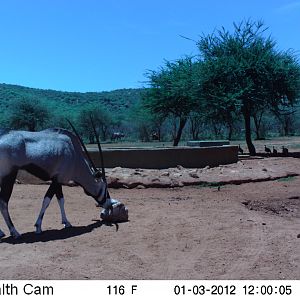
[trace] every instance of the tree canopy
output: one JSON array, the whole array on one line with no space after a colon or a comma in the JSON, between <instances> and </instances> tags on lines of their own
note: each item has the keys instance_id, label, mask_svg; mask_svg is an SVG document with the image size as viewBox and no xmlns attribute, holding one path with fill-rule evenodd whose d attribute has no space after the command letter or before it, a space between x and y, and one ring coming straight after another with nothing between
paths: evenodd
<instances>
[{"instance_id":1,"label":"tree canopy","mask_svg":"<svg viewBox=\"0 0 300 300\"><path fill-rule=\"evenodd\" d=\"M254 155L256 151L252 142L251 131L251 118L254 119L256 127L259 127L263 113L270 110L278 115L284 111L289 111L299 98L300 75L300 67L296 55L291 51L277 51L275 42L270 36L266 37L267 29L261 21L256 22L249 20L234 24L234 31L231 32L223 27L209 35L202 35L197 43L200 55L196 58L186 57L172 62L166 61L164 66L157 71L148 71L149 87L146 94L145 106L155 113L178 118L179 122L178 130L174 140L174 145L178 144L183 129L189 116L193 118L190 123L194 126L195 115L202 116L214 126L219 123L226 124L231 138L234 124L241 116L244 120L245 136L250 154Z\"/></svg>"},{"instance_id":2,"label":"tree canopy","mask_svg":"<svg viewBox=\"0 0 300 300\"><path fill-rule=\"evenodd\" d=\"M11 111L9 121L9 126L16 129L25 129L31 131L35 131L38 129L42 128L45 123L49 117L49 113L46 107L40 102L34 99L29 99L23 98L14 102L10 109Z\"/></svg>"},{"instance_id":3,"label":"tree canopy","mask_svg":"<svg viewBox=\"0 0 300 300\"><path fill-rule=\"evenodd\" d=\"M180 140L183 129L187 121L190 112L194 110L198 102L195 97L194 88L195 90L195 80L194 75L196 70L192 57L184 57L186 58L179 59L173 62L167 61L165 62L165 66L161 67L159 71L149 71L147 74L150 86L147 90L144 99L145 107L151 110L154 114L158 114L166 117L171 115L176 118L177 118L179 123L178 128L173 145L177 146Z\"/></svg>"},{"instance_id":4,"label":"tree canopy","mask_svg":"<svg viewBox=\"0 0 300 300\"><path fill-rule=\"evenodd\" d=\"M282 108L293 106L299 97L300 71L300 67L295 55L291 51L281 52L275 48L276 42L270 37L264 37L264 33L267 29L262 22L245 21L238 24L234 24L234 32L232 33L223 28L210 35L202 36L197 44L201 55L202 63L202 69L201 88L199 91L199 95L208 101L210 106L214 107L220 118L231 118L233 115L240 114L244 117L245 131L245 136L249 151L253 156L256 152L251 137L251 119L257 111L265 109L272 109L278 111Z\"/></svg>"}]
</instances>

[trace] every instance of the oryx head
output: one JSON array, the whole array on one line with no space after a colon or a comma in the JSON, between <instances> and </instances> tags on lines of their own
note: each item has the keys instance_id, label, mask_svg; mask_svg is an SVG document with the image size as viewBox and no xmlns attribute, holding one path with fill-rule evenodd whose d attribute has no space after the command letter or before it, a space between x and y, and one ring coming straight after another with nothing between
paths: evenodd
<instances>
[{"instance_id":1,"label":"oryx head","mask_svg":"<svg viewBox=\"0 0 300 300\"><path fill-rule=\"evenodd\" d=\"M75 128L69 120L67 120L69 124L72 128L80 143L85 153L87 161L90 167L93 178L93 182L91 182L89 186L89 190L83 186L83 188L86 194L94 198L99 206L108 209L110 209L114 203L114 202L110 197L108 190L107 181L106 179L104 163L102 150L99 138L92 118L91 118L91 123L97 143L99 156L101 164L101 169L97 168L94 163L90 156L82 139L78 133Z\"/></svg>"}]
</instances>

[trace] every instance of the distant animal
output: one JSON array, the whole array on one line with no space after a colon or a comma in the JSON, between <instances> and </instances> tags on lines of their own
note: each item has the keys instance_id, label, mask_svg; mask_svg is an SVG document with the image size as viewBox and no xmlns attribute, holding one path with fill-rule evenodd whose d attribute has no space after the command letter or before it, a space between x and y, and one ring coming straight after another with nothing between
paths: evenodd
<instances>
[{"instance_id":1,"label":"distant animal","mask_svg":"<svg viewBox=\"0 0 300 300\"><path fill-rule=\"evenodd\" d=\"M275 154L275 156L278 152L273 145L273 154Z\"/></svg>"},{"instance_id":2,"label":"distant animal","mask_svg":"<svg viewBox=\"0 0 300 300\"><path fill-rule=\"evenodd\" d=\"M269 148L265 145L264 147L266 147L264 149L266 153L271 153L271 149Z\"/></svg>"},{"instance_id":3,"label":"distant animal","mask_svg":"<svg viewBox=\"0 0 300 300\"><path fill-rule=\"evenodd\" d=\"M282 147L282 152L284 155L288 155L289 151L287 150L289 149L283 146Z\"/></svg>"},{"instance_id":4,"label":"distant animal","mask_svg":"<svg viewBox=\"0 0 300 300\"><path fill-rule=\"evenodd\" d=\"M111 199L109 195L103 162L101 171L96 168L87 151L80 137L65 129L53 128L38 132L20 131L0 131L0 210L12 237L19 239L20 235L13 224L9 213L8 206L9 200L11 196L18 170L23 169L45 181L52 180L50 186L44 197L41 209L35 225L37 234L42 232L42 222L44 214L54 195L57 197L61 213L62 222L66 228L72 226L66 216L64 208L64 198L62 190L62 185L67 185L71 180L83 188L86 194L93 197L100 207L111 210L115 200ZM101 163L103 158L99 140L96 135L100 156ZM0 228L0 239L6 235Z\"/></svg>"},{"instance_id":5,"label":"distant animal","mask_svg":"<svg viewBox=\"0 0 300 300\"><path fill-rule=\"evenodd\" d=\"M124 134L120 132L113 132L111 136L111 139L112 141L119 140L124 137L125 137L125 134Z\"/></svg>"},{"instance_id":6,"label":"distant animal","mask_svg":"<svg viewBox=\"0 0 300 300\"><path fill-rule=\"evenodd\" d=\"M152 136L152 140L159 140L159 134L157 132L153 132L151 136Z\"/></svg>"},{"instance_id":7,"label":"distant animal","mask_svg":"<svg viewBox=\"0 0 300 300\"><path fill-rule=\"evenodd\" d=\"M241 147L239 143L238 152L242 154L244 153L244 151Z\"/></svg>"}]
</instances>

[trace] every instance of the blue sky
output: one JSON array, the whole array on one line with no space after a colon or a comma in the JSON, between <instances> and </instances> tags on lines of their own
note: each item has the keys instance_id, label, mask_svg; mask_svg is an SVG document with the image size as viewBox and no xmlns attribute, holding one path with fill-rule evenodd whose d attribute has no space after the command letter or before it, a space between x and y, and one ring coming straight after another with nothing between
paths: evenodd
<instances>
[{"instance_id":1,"label":"blue sky","mask_svg":"<svg viewBox=\"0 0 300 300\"><path fill-rule=\"evenodd\" d=\"M269 32L277 42L279 49L284 50L291 48L300 51L300 1L292 0L254 0L250 1L216 0L205 1L197 0L0 0L0 83L18 84L31 87L69 91L86 92L141 87L145 79L144 75L147 70L155 70L166 60L174 60L186 54L198 54L194 43L179 36L182 35L197 40L202 33L207 34L222 26L231 30L232 23L251 18L255 20L262 19L269 28Z\"/></svg>"}]
</instances>

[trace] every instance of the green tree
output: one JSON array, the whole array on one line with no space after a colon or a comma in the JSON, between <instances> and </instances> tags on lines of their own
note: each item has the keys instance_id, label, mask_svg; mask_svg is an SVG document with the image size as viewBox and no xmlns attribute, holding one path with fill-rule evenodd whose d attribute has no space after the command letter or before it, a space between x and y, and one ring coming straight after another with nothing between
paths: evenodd
<instances>
[{"instance_id":1,"label":"green tree","mask_svg":"<svg viewBox=\"0 0 300 300\"><path fill-rule=\"evenodd\" d=\"M35 99L23 98L22 99L13 101L10 107L10 113L9 126L15 129L25 129L31 131L35 131L43 127L46 122L50 117L50 113L44 104Z\"/></svg>"},{"instance_id":2,"label":"green tree","mask_svg":"<svg viewBox=\"0 0 300 300\"><path fill-rule=\"evenodd\" d=\"M157 114L161 116L170 116L176 118L178 121L177 131L172 145L177 146L180 140L184 128L188 119L189 114L193 111L197 103L194 93L194 73L195 69L193 59L190 57L185 57L174 62L166 61L164 67L162 67L157 71L150 71L146 74L149 80L149 89L146 90L146 94L144 98L144 104L146 108L150 110L153 114Z\"/></svg>"},{"instance_id":3,"label":"green tree","mask_svg":"<svg viewBox=\"0 0 300 300\"><path fill-rule=\"evenodd\" d=\"M144 106L142 102L137 102L131 109L127 117L128 121L130 121L131 125L134 125L134 132L138 134L136 137L140 140L144 142L150 142L152 139L152 135L154 132L158 134L159 141L162 136L162 131L163 125L165 118L165 116L158 114L153 114L149 109Z\"/></svg>"},{"instance_id":4,"label":"green tree","mask_svg":"<svg viewBox=\"0 0 300 300\"><path fill-rule=\"evenodd\" d=\"M299 96L300 70L299 64L295 55L291 52L280 52L275 49L276 43L271 37L265 37L264 33L267 29L261 21L255 22L249 20L234 25L234 32L231 33L223 28L217 31L212 34L201 37L197 44L203 61L200 93L218 112L219 118L224 117L229 113L234 115L241 113L244 119L245 133L245 137L250 154L255 155L256 151L252 142L251 131L251 119L255 114L263 109L277 109L282 106L286 107L294 105Z\"/></svg>"},{"instance_id":5,"label":"green tree","mask_svg":"<svg viewBox=\"0 0 300 300\"><path fill-rule=\"evenodd\" d=\"M109 130L112 124L112 119L111 114L105 109L93 104L94 105L85 106L79 113L77 120L79 127L80 132L86 137L87 137L90 143L95 143L94 134L91 123L91 116L95 124L95 126L103 140L107 140L108 136Z\"/></svg>"}]
</instances>

